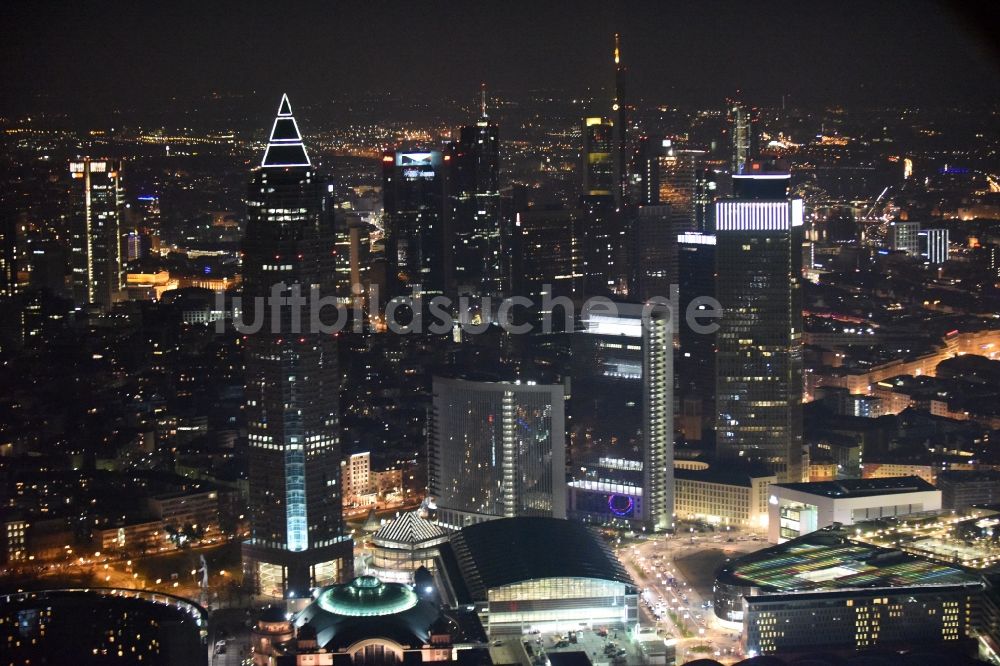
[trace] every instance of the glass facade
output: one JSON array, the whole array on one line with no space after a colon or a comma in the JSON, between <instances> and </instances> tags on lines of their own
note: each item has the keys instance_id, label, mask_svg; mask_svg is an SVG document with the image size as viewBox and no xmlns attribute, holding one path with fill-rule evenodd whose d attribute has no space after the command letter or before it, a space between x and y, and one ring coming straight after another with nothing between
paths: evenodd
<instances>
[{"instance_id":1,"label":"glass facade","mask_svg":"<svg viewBox=\"0 0 1000 666\"><path fill-rule=\"evenodd\" d=\"M526 296L535 302L532 312L536 317L540 315L540 306L544 293L551 298L564 297L574 298L582 295L585 269L583 245L584 223L582 212L575 210L530 210L516 213L512 239L511 273L512 293ZM557 315L554 320L557 325L562 322Z\"/></svg>"},{"instance_id":2,"label":"glass facade","mask_svg":"<svg viewBox=\"0 0 1000 666\"><path fill-rule=\"evenodd\" d=\"M587 578L545 578L489 589L488 596L489 629L492 634L529 627L555 629L561 626L577 628L584 622L594 625L606 625L627 628L634 626L638 618L636 591L623 583Z\"/></svg>"},{"instance_id":3,"label":"glass facade","mask_svg":"<svg viewBox=\"0 0 1000 666\"><path fill-rule=\"evenodd\" d=\"M724 310L716 336L717 447L720 458L762 464L776 473L779 481L803 481L802 408L802 280L801 276L802 200L767 200L747 198L717 202L716 262L717 268L716 297ZM761 178L781 178L775 174Z\"/></svg>"},{"instance_id":4,"label":"glass facade","mask_svg":"<svg viewBox=\"0 0 1000 666\"><path fill-rule=\"evenodd\" d=\"M512 382L483 382L435 377L433 387L434 396L429 449L429 493L437 503L439 522L458 527L491 517L541 516L565 517L565 459L564 394L562 385L540 385Z\"/></svg>"}]
</instances>

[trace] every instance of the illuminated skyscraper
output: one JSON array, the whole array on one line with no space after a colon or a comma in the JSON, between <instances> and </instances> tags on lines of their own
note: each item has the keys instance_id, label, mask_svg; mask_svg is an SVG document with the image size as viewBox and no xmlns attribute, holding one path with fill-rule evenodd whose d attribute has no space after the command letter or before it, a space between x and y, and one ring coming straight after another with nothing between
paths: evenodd
<instances>
[{"instance_id":1,"label":"illuminated skyscraper","mask_svg":"<svg viewBox=\"0 0 1000 666\"><path fill-rule=\"evenodd\" d=\"M561 384L539 384L529 381L481 381L435 377L433 381L433 408L430 427L428 463L428 492L437 505L439 522L455 528L500 517L541 516L566 518L564 389Z\"/></svg>"},{"instance_id":2,"label":"illuminated skyscraper","mask_svg":"<svg viewBox=\"0 0 1000 666\"><path fill-rule=\"evenodd\" d=\"M585 197L603 196L613 198L617 188L615 136L613 120L601 117L588 117L583 120L583 193Z\"/></svg>"},{"instance_id":3,"label":"illuminated skyscraper","mask_svg":"<svg viewBox=\"0 0 1000 666\"><path fill-rule=\"evenodd\" d=\"M667 296L670 292L670 286L676 279L676 241L670 237L676 238L676 231L673 223L671 207L667 205L640 205L632 210L631 227L631 277L630 296L640 301L645 301L654 296Z\"/></svg>"},{"instance_id":4,"label":"illuminated skyscraper","mask_svg":"<svg viewBox=\"0 0 1000 666\"><path fill-rule=\"evenodd\" d=\"M123 284L121 221L124 193L121 174L122 161L86 158L69 163L73 207L70 225L70 239L73 299L77 306L95 302L106 309L113 303Z\"/></svg>"},{"instance_id":5,"label":"illuminated skyscraper","mask_svg":"<svg viewBox=\"0 0 1000 666\"><path fill-rule=\"evenodd\" d=\"M778 474L780 481L797 482L803 480L802 417L802 280L801 276L803 207L801 199L788 199L788 173L763 173L755 168L752 174L734 176L735 198L716 201L716 297L724 310L716 336L717 453L721 459L762 463Z\"/></svg>"},{"instance_id":6,"label":"illuminated skyscraper","mask_svg":"<svg viewBox=\"0 0 1000 666\"><path fill-rule=\"evenodd\" d=\"M642 328L643 366L643 423L644 463L643 476L648 495L647 499L649 523L654 531L660 532L674 529L674 481L673 468L674 446L674 377L673 348L676 314L658 308L652 312Z\"/></svg>"},{"instance_id":7,"label":"illuminated skyscraper","mask_svg":"<svg viewBox=\"0 0 1000 666\"><path fill-rule=\"evenodd\" d=\"M616 303L616 314L591 312L584 317L581 330L570 334L573 386L571 406L574 429L580 435L573 440L570 491L570 511L575 517L602 522L628 523L655 531L671 529L673 525L673 462L674 440L673 413L673 327L665 313L655 312L644 327L642 317L643 305L635 303Z\"/></svg>"},{"instance_id":8,"label":"illuminated skyscraper","mask_svg":"<svg viewBox=\"0 0 1000 666\"><path fill-rule=\"evenodd\" d=\"M630 132L631 128L630 108L627 102L625 87L626 72L621 45L621 37L617 32L614 36L615 93L611 111L616 114L614 126L615 147L614 145L615 177L618 184L614 195L616 206L620 207L627 198L629 193L629 161L631 154Z\"/></svg>"},{"instance_id":9,"label":"illuminated skyscraper","mask_svg":"<svg viewBox=\"0 0 1000 666\"><path fill-rule=\"evenodd\" d=\"M682 148L671 139L644 137L640 143L638 164L642 172L640 182L640 205L632 218L632 271L634 296L641 300L656 296L667 296L670 285L678 282L678 259L677 240L678 234L698 229L700 206L704 206L705 195L700 188L707 188L707 184L699 181L703 151Z\"/></svg>"},{"instance_id":10,"label":"illuminated skyscraper","mask_svg":"<svg viewBox=\"0 0 1000 666\"><path fill-rule=\"evenodd\" d=\"M628 275L625 261L626 241L622 211L615 207L614 200L611 196L584 196L581 202L582 214L582 233L580 237L583 252L584 292L585 296L624 294Z\"/></svg>"},{"instance_id":11,"label":"illuminated skyscraper","mask_svg":"<svg viewBox=\"0 0 1000 666\"><path fill-rule=\"evenodd\" d=\"M714 200L720 193L718 189L719 183L719 173L710 168L700 166L696 170L694 196L694 212L695 224L694 229L699 232L710 233L714 231Z\"/></svg>"},{"instance_id":12,"label":"illuminated skyscraper","mask_svg":"<svg viewBox=\"0 0 1000 666\"><path fill-rule=\"evenodd\" d=\"M383 156L383 190L387 237L385 242L390 295L410 293L419 285L423 294L443 294L446 284L444 216L444 186L442 153L438 151L414 150L389 153Z\"/></svg>"},{"instance_id":13,"label":"illuminated skyscraper","mask_svg":"<svg viewBox=\"0 0 1000 666\"><path fill-rule=\"evenodd\" d=\"M499 145L497 125L488 118L485 88L482 93L481 116L475 124L462 127L457 141L449 145L446 159L449 163L448 197L453 279L459 293L499 296L502 292L501 249L501 199L499 189Z\"/></svg>"},{"instance_id":14,"label":"illuminated skyscraper","mask_svg":"<svg viewBox=\"0 0 1000 666\"><path fill-rule=\"evenodd\" d=\"M247 326L261 324L259 331L246 335L246 377L245 408L249 445L249 499L252 537L243 546L244 570L263 594L288 597L308 594L309 588L349 579L352 569L352 543L343 533L341 507L337 337L311 330L310 288L314 286L325 296L333 295L335 236L326 186L310 162L288 100L283 95L261 165L254 170L249 190L243 264L243 320ZM283 298L295 298L297 289L305 301L296 318L290 305L270 305L266 299L274 293Z\"/></svg>"},{"instance_id":15,"label":"illuminated skyscraper","mask_svg":"<svg viewBox=\"0 0 1000 666\"><path fill-rule=\"evenodd\" d=\"M731 174L742 174L750 162L757 158L757 145L754 111L742 102L730 100L729 105L729 118L731 125L731 146L732 150L731 169Z\"/></svg>"}]
</instances>

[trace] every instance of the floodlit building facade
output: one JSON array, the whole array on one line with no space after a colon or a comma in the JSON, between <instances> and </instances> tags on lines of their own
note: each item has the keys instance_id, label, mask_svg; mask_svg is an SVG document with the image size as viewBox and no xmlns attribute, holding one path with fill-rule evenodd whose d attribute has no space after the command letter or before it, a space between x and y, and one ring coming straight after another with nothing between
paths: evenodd
<instances>
[{"instance_id":1,"label":"floodlit building facade","mask_svg":"<svg viewBox=\"0 0 1000 666\"><path fill-rule=\"evenodd\" d=\"M775 484L770 487L768 530L769 542L780 543L838 523L844 526L870 520L941 510L941 492L922 479L911 476L894 478L828 481L792 484Z\"/></svg>"},{"instance_id":2,"label":"floodlit building facade","mask_svg":"<svg viewBox=\"0 0 1000 666\"><path fill-rule=\"evenodd\" d=\"M715 525L734 527L762 532L767 530L769 486L776 482L776 476L767 470L723 465L711 465L690 461L677 461L674 468L675 486L675 496L674 505L677 518L681 520L699 520Z\"/></svg>"}]
</instances>

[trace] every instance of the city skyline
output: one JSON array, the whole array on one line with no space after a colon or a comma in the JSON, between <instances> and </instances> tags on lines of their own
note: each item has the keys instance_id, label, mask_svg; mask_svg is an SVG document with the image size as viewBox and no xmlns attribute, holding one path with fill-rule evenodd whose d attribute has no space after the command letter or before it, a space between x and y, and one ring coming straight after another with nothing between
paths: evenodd
<instances>
[{"instance_id":1,"label":"city skyline","mask_svg":"<svg viewBox=\"0 0 1000 666\"><path fill-rule=\"evenodd\" d=\"M760 655L779 663L1000 664L1000 64L983 3L628 3L247 3L191 5L3 5L0 18L12 22L0 61L0 653L13 663L233 666L751 666Z\"/></svg>"},{"instance_id":2,"label":"city skyline","mask_svg":"<svg viewBox=\"0 0 1000 666\"><path fill-rule=\"evenodd\" d=\"M326 98L325 90L352 93L386 91L429 98L473 98L481 81L508 96L521 96L534 89L562 89L581 96L589 90L614 93L614 74L604 67L614 31L622 34L628 96L653 103L706 105L741 90L753 104L837 104L963 105L995 102L1000 54L986 32L987 3L941 3L928 0L901 5L855 2L835 7L819 3L769 3L764 7L736 2L663 5L659 3L513 3L500 12L495 6L457 7L449 3L429 3L417 17L394 11L388 3L299 4L292 12L258 4L243 12L224 2L188 22L193 5L145 6L112 3L80 11L75 6L6 3L2 20L22 27L5 42L0 82L5 113L66 110L98 114L221 93L277 95L288 91L303 108ZM281 53L295 54L302 67L284 68ZM838 72L820 81L809 73L821 70ZM102 62L102 67L82 67L91 60ZM51 98L32 103L39 92ZM129 94L118 84L129 80ZM81 48L88 57L73 56Z\"/></svg>"}]
</instances>

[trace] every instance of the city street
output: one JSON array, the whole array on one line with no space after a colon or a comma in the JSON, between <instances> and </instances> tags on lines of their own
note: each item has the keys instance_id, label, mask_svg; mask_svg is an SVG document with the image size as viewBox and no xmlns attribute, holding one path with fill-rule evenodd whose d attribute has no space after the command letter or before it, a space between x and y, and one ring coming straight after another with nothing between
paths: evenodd
<instances>
[{"instance_id":1,"label":"city street","mask_svg":"<svg viewBox=\"0 0 1000 666\"><path fill-rule=\"evenodd\" d=\"M247 624L249 617L245 608L232 608L217 611L211 614L210 630L208 638L209 666L241 666L250 655L250 636ZM219 643L224 640L224 645Z\"/></svg>"},{"instance_id":2,"label":"city street","mask_svg":"<svg viewBox=\"0 0 1000 666\"><path fill-rule=\"evenodd\" d=\"M689 532L667 537L657 537L618 548L618 556L642 590L640 602L640 623L654 624L668 635L677 638L677 663L704 657L714 658L724 663L732 663L740 659L737 631L723 626L715 617L711 608L714 571L727 559L758 550L769 545L758 535L734 530L708 533Z\"/></svg>"}]
</instances>

